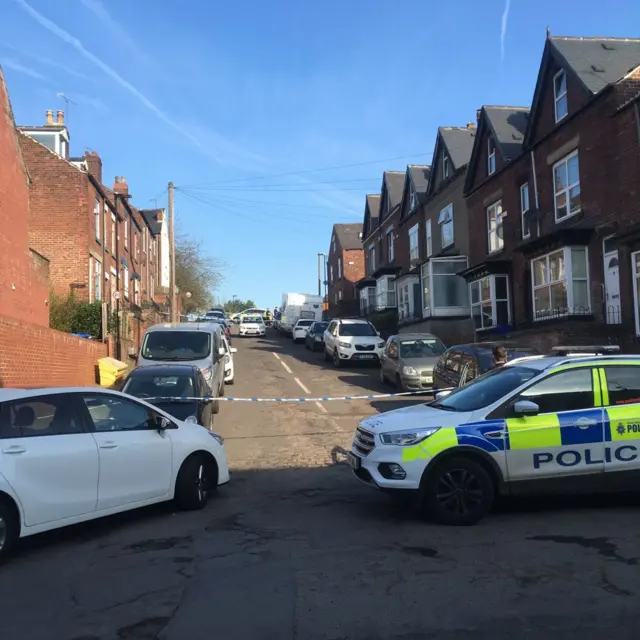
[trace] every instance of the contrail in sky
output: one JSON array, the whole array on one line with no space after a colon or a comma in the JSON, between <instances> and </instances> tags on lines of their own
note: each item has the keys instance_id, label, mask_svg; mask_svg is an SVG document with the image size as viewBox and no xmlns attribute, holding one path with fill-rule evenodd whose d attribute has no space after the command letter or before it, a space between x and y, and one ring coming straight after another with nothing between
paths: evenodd
<instances>
[{"instance_id":1,"label":"contrail in sky","mask_svg":"<svg viewBox=\"0 0 640 640\"><path fill-rule=\"evenodd\" d=\"M501 26L500 42L501 52L501 58L504 62L505 56L505 40L507 31L509 14L510 8L511 0L505 0L505 7L502 15Z\"/></svg>"}]
</instances>

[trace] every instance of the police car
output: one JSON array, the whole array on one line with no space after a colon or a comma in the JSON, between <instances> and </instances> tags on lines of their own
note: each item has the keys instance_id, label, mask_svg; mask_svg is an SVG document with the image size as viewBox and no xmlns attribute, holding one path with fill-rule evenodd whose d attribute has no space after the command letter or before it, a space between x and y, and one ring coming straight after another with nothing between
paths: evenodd
<instances>
[{"instance_id":1,"label":"police car","mask_svg":"<svg viewBox=\"0 0 640 640\"><path fill-rule=\"evenodd\" d=\"M432 517L443 524L473 525L489 512L498 494L580 492L637 489L637 480L640 476L640 356L619 354L619 347L556 347L552 356L530 356L517 359L476 379L465 387L439 393L433 402L392 411L360 421L348 460L358 480L385 491L413 491Z\"/></svg>"}]
</instances>

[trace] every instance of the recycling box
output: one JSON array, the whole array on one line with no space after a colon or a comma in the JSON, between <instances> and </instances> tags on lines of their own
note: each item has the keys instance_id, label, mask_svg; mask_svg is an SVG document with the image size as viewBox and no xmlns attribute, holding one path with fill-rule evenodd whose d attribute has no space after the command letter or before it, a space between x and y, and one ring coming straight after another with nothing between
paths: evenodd
<instances>
[{"instance_id":1,"label":"recycling box","mask_svg":"<svg viewBox=\"0 0 640 640\"><path fill-rule=\"evenodd\" d=\"M114 358L109 357L105 357L98 360L99 375L100 381L100 386L105 387L113 387L125 374L128 368L127 364Z\"/></svg>"}]
</instances>

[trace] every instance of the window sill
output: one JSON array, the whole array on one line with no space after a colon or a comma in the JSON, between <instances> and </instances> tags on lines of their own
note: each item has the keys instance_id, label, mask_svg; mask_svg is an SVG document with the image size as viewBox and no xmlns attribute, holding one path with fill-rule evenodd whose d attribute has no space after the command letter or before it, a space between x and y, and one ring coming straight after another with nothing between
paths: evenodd
<instances>
[{"instance_id":1,"label":"window sill","mask_svg":"<svg viewBox=\"0 0 640 640\"><path fill-rule=\"evenodd\" d=\"M575 217L581 214L582 213L582 209L580 207L580 209L559 219L557 215L556 211L554 211L554 219L556 224L560 224L565 222L565 221Z\"/></svg>"},{"instance_id":2,"label":"window sill","mask_svg":"<svg viewBox=\"0 0 640 640\"><path fill-rule=\"evenodd\" d=\"M500 254L504 252L504 247L491 251L489 251L488 256L495 256Z\"/></svg>"},{"instance_id":3,"label":"window sill","mask_svg":"<svg viewBox=\"0 0 640 640\"><path fill-rule=\"evenodd\" d=\"M517 329L525 329L541 327L552 326L555 324L565 324L569 322L591 322L595 321L595 317L593 313L588 314L567 314L548 317L538 319L528 320L522 323L518 324Z\"/></svg>"}]
</instances>

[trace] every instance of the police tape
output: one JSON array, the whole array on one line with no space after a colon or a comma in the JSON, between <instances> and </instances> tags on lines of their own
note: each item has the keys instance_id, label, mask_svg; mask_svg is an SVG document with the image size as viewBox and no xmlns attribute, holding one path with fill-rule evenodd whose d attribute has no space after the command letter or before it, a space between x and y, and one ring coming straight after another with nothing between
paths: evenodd
<instances>
[{"instance_id":1,"label":"police tape","mask_svg":"<svg viewBox=\"0 0 640 640\"><path fill-rule=\"evenodd\" d=\"M286 398L254 398L232 397L220 396L222 397L208 397L209 399L217 401L234 402L264 402L287 403L319 402L336 401L365 400L418 395L432 395L432 391L412 391L408 392L381 394L376 394L352 396L338 396ZM208 399L204 397L162 396L156 397L141 397L141 399L148 402L155 401L196 401Z\"/></svg>"}]
</instances>

